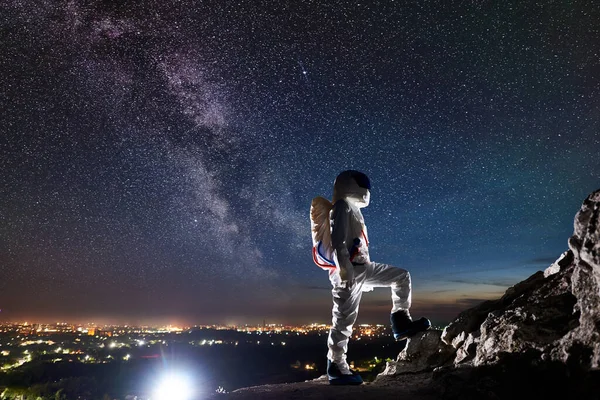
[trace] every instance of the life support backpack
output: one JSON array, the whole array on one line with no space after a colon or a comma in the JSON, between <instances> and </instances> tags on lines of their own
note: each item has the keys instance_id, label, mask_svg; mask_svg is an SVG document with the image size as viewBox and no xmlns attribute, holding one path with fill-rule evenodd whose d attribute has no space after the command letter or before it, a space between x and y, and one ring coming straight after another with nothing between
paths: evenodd
<instances>
[{"instance_id":1,"label":"life support backpack","mask_svg":"<svg viewBox=\"0 0 600 400\"><path fill-rule=\"evenodd\" d=\"M313 260L315 264L323 269L331 272L335 270L336 266L334 260L334 253L331 242L331 236L330 215L333 205L329 200L319 196L314 198L311 203L310 215L311 223L311 230L313 246L312 250Z\"/></svg>"}]
</instances>

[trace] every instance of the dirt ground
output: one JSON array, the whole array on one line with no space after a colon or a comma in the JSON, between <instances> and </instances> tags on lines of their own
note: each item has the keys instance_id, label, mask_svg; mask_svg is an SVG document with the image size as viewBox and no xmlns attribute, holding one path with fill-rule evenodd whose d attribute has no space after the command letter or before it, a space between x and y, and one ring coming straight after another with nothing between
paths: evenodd
<instances>
[{"instance_id":1,"label":"dirt ground","mask_svg":"<svg viewBox=\"0 0 600 400\"><path fill-rule=\"evenodd\" d=\"M365 383L359 386L331 386L326 379L321 378L311 381L297 383L266 385L239 389L227 394L216 394L210 399L217 400L239 400L262 399L266 400L287 399L338 400L342 398L346 400L384 400L391 399L432 400L439 398L431 388L431 372L421 374L415 374L381 378L372 383Z\"/></svg>"}]
</instances>

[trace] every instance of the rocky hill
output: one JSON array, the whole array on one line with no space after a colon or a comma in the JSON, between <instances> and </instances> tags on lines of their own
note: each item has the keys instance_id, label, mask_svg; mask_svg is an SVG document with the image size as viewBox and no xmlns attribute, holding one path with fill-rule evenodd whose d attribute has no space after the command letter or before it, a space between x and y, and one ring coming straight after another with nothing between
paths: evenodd
<instances>
[{"instance_id":1,"label":"rocky hill","mask_svg":"<svg viewBox=\"0 0 600 400\"><path fill-rule=\"evenodd\" d=\"M262 386L242 389L218 397L224 399L375 399L405 399L418 400L441 399L600 399L600 189L587 196L575 218L574 232L568 241L568 249L551 266L508 289L500 299L486 302L463 312L442 331L428 331L411 339L408 345L374 382L357 387L330 387L325 379L301 383Z\"/></svg>"}]
</instances>

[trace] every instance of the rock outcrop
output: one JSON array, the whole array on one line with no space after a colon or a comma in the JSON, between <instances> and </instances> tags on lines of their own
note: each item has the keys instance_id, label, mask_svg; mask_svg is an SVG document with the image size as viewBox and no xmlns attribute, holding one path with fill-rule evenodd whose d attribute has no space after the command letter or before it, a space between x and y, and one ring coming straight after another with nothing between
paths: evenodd
<instances>
[{"instance_id":1,"label":"rock outcrop","mask_svg":"<svg viewBox=\"0 0 600 400\"><path fill-rule=\"evenodd\" d=\"M433 381L442 398L505 398L524 397L600 398L600 190L589 195L575 218L574 233L568 242L569 249L544 271L537 272L527 279L508 289L500 299L486 302L463 312L440 334L433 332L413 338L395 362L390 362L380 377L434 370ZM440 339L436 344L435 337Z\"/></svg>"},{"instance_id":2,"label":"rock outcrop","mask_svg":"<svg viewBox=\"0 0 600 400\"><path fill-rule=\"evenodd\" d=\"M444 344L440 339L442 331L438 330L428 330L409 340L408 345L399 354L395 362L388 362L385 369L380 376L394 376L406 373L424 372L431 371L437 366L443 365L452 359L455 352L454 347Z\"/></svg>"}]
</instances>

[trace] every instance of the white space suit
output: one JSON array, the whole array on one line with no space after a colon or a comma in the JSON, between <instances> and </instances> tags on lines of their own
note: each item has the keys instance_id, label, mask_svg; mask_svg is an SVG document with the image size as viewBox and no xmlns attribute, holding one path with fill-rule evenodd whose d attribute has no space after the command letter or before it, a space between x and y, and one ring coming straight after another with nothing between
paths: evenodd
<instances>
[{"instance_id":1,"label":"white space suit","mask_svg":"<svg viewBox=\"0 0 600 400\"><path fill-rule=\"evenodd\" d=\"M353 326L357 318L359 306L363 291L368 291L375 287L391 287L392 313L401 310L408 312L411 304L411 280L409 272L404 269L370 261L368 248L369 244L367 231L360 208L368 206L370 198L370 184L367 176L357 171L344 171L336 179L334 184L333 207L330 214L331 230L331 242L336 269L330 273L330 279L333 286L332 293L333 297L332 326L328 339L328 359L337 365L343 374L351 374L346 361L346 353Z\"/></svg>"}]
</instances>

